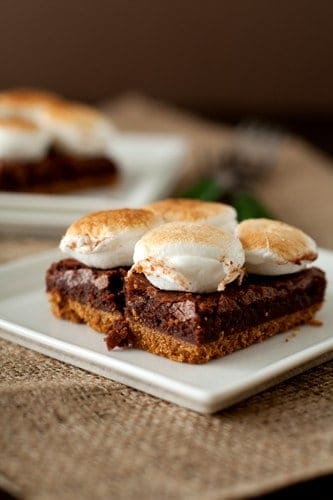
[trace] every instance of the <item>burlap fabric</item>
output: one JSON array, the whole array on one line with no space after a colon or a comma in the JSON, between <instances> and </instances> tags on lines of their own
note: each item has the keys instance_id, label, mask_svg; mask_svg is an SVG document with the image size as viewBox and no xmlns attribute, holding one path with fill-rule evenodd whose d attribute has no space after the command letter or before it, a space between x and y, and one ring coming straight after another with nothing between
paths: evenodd
<instances>
[{"instance_id":1,"label":"burlap fabric","mask_svg":"<svg viewBox=\"0 0 333 500\"><path fill-rule=\"evenodd\" d=\"M5 341L0 341L1 380L0 487L19 498L34 499L106 499L163 498L210 499L245 498L333 471L333 362L328 362L220 413L210 416L201 415L165 402L106 379L82 371ZM112 104L115 120L124 127L143 130L144 126L153 130L185 130L192 138L191 129L195 128L196 146L217 141L219 135L226 140L230 131L169 110L146 101L130 98ZM320 175L325 184L330 183L332 193L333 174L329 170L329 161L307 145L296 141L285 156L289 169L303 165L303 175L298 181L302 183L307 168L316 170L316 179L311 179L313 193ZM310 188L308 178L302 191L303 211L288 213L289 218L301 216L295 223L308 225L310 232L316 234L322 245L333 247L332 234L328 234L328 219L316 218L316 203L323 214L333 206L324 186L320 200L311 199L313 220L300 219L308 209ZM57 242L38 238L22 239L0 235L0 258L1 262L56 246ZM284 195L269 187L267 182L267 190L271 189L271 205L284 210L277 198ZM287 186L284 162L273 175L279 176L275 181ZM188 174L194 158L193 152L188 164Z\"/></svg>"}]
</instances>

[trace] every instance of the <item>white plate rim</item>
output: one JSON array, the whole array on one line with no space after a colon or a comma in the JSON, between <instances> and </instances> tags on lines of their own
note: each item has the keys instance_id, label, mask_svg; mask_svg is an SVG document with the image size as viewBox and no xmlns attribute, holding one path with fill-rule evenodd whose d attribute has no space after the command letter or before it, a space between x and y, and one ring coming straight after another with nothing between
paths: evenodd
<instances>
[{"instance_id":1,"label":"white plate rim","mask_svg":"<svg viewBox=\"0 0 333 500\"><path fill-rule=\"evenodd\" d=\"M112 357L110 358L77 346L66 343L40 332L32 330L12 321L8 321L5 317L0 317L0 326L5 330L0 330L0 336L29 348L87 370L87 359L90 365L88 371L107 377L158 397L202 413L213 413L240 401L298 373L302 372L325 361L333 358L333 335L317 344L280 360L260 371L250 378L239 383L236 388L231 386L230 390L223 388L212 389L208 391L202 388L173 380L171 384L167 376L155 373L152 381L151 376L151 371L138 366L131 366L128 362ZM30 267L41 266L57 258L61 255L58 250L40 253L15 261L10 262L0 266L0 277L5 277ZM0 305L3 298L7 298L11 295L16 296L15 286L0 296ZM333 251L321 249L320 254L327 259L332 259ZM333 265L328 278L330 285L333 280ZM206 365L199 365L203 370ZM148 356L154 356L144 352Z\"/></svg>"}]
</instances>

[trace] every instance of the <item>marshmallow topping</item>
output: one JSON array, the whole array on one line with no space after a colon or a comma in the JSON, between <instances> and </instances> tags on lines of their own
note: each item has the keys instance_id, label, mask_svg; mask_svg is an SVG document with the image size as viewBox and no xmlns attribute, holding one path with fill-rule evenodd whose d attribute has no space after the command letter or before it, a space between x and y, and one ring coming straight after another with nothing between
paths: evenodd
<instances>
[{"instance_id":1,"label":"marshmallow topping","mask_svg":"<svg viewBox=\"0 0 333 500\"><path fill-rule=\"evenodd\" d=\"M34 161L39 160L45 156L50 146L50 135L45 131L40 129L30 121L17 118L0 118L0 158L4 160L13 161L17 160L28 161Z\"/></svg>"},{"instance_id":2,"label":"marshmallow topping","mask_svg":"<svg viewBox=\"0 0 333 500\"><path fill-rule=\"evenodd\" d=\"M33 89L14 89L11 90L0 92L0 117L19 118L30 120L36 124L40 124L42 114L45 109L54 104L61 101L60 97L53 93L41 90Z\"/></svg>"},{"instance_id":3,"label":"marshmallow topping","mask_svg":"<svg viewBox=\"0 0 333 500\"><path fill-rule=\"evenodd\" d=\"M93 107L69 102L56 102L44 109L41 119L41 126L50 132L56 147L63 152L70 154L86 156L94 156L107 154L114 129L110 122L103 114Z\"/></svg>"},{"instance_id":4,"label":"marshmallow topping","mask_svg":"<svg viewBox=\"0 0 333 500\"><path fill-rule=\"evenodd\" d=\"M303 269L317 257L317 251L316 244L313 239L300 230L294 227L279 221L267 219L249 219L240 223L236 229L235 235L239 237L245 251L246 268L250 273L264 275L279 275L295 273Z\"/></svg>"},{"instance_id":5,"label":"marshmallow topping","mask_svg":"<svg viewBox=\"0 0 333 500\"><path fill-rule=\"evenodd\" d=\"M215 202L207 202L199 200L176 198L174 199L167 199L154 202L146 206L145 208L149 209L162 216L165 221L168 222L182 221L206 224L215 226L222 230L233 232L237 226L236 211L232 206L226 204Z\"/></svg>"},{"instance_id":6,"label":"marshmallow topping","mask_svg":"<svg viewBox=\"0 0 333 500\"><path fill-rule=\"evenodd\" d=\"M65 235L60 242L60 249L79 261L91 267L105 269L120 266L131 266L133 262L133 253L135 244L145 232L162 222L158 216L147 210L141 209L127 209L125 208L91 213L75 222L69 227Z\"/></svg>"},{"instance_id":7,"label":"marshmallow topping","mask_svg":"<svg viewBox=\"0 0 333 500\"><path fill-rule=\"evenodd\" d=\"M164 290L169 290L206 293L223 290L227 284L243 276L244 252L239 240L227 231L222 231L213 226L188 222L170 222L150 230L136 243L134 251L134 265L133 270L144 273L148 280L155 286Z\"/></svg>"}]
</instances>

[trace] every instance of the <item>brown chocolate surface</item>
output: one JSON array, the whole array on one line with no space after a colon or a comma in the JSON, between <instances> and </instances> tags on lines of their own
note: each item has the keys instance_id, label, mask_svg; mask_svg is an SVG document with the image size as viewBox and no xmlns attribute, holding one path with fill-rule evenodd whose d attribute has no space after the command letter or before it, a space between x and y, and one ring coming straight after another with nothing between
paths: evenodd
<instances>
[{"instance_id":1,"label":"brown chocolate surface","mask_svg":"<svg viewBox=\"0 0 333 500\"><path fill-rule=\"evenodd\" d=\"M256 326L306 309L323 301L326 283L324 272L317 268L311 268L295 274L280 276L269 276L247 275L240 286L236 282L229 284L223 292L203 294L163 291L151 285L144 275L134 272L127 275L129 268L121 267L105 270L91 268L73 259L64 259L51 265L46 275L46 284L47 292L57 292L63 301L70 299L82 305L86 305L102 312L124 312L127 319L136 321L150 329L194 345L203 345L232 335ZM109 332L113 343L116 325Z\"/></svg>"},{"instance_id":2,"label":"brown chocolate surface","mask_svg":"<svg viewBox=\"0 0 333 500\"><path fill-rule=\"evenodd\" d=\"M121 267L105 270L91 268L73 259L68 258L52 264L46 274L46 288L47 292L51 292L58 291L63 300L71 299L83 304L87 304L92 307L100 310L109 312L118 311L122 312L125 304L123 282L128 270L126 267Z\"/></svg>"},{"instance_id":3,"label":"brown chocolate surface","mask_svg":"<svg viewBox=\"0 0 333 500\"><path fill-rule=\"evenodd\" d=\"M83 179L89 180L93 183L96 179L114 175L117 171L115 163L107 157L76 157L59 153L52 149L46 158L35 162L16 162L0 159L0 190L11 191L32 191L40 187L47 188L48 185L61 184Z\"/></svg>"},{"instance_id":4,"label":"brown chocolate surface","mask_svg":"<svg viewBox=\"0 0 333 500\"><path fill-rule=\"evenodd\" d=\"M201 294L161 291L150 284L143 274L131 273L126 280L126 307L127 315L149 328L185 341L192 344L199 345L214 341L223 336L228 336L271 320L300 311L323 301L326 283L324 272L316 268L311 268L295 274L274 277L251 275L246 276L241 286L236 283L229 284L224 292Z\"/></svg>"}]
</instances>

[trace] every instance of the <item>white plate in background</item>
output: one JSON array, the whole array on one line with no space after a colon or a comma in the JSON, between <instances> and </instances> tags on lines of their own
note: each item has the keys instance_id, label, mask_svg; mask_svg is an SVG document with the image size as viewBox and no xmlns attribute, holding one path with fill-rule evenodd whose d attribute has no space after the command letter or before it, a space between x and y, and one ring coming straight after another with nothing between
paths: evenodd
<instances>
[{"instance_id":1,"label":"white plate in background","mask_svg":"<svg viewBox=\"0 0 333 500\"><path fill-rule=\"evenodd\" d=\"M121 172L120 179L114 186L91 189L70 194L58 195L0 192L0 229L28 234L34 232L51 234L58 236L76 219L92 211L122 207L139 207L144 204L170 195L175 187L182 173L182 167L187 151L187 145L185 139L177 135L159 134L127 134L118 134L110 146L110 154L118 161Z\"/></svg>"},{"instance_id":2,"label":"white plate in background","mask_svg":"<svg viewBox=\"0 0 333 500\"><path fill-rule=\"evenodd\" d=\"M96 333L85 325L79 325L57 319L51 314L45 293L44 278L46 270L51 262L62 257L58 251L39 255L5 265L0 268L0 335L4 338L65 362L117 381L179 405L204 413L211 413L227 407L265 389L279 382L333 357L333 251L321 250L317 265L327 272L328 286L325 304L317 317L324 325L319 327L307 325L274 337L220 359L211 361L203 365L193 365L174 362L156 355L134 349L108 352L101 334Z\"/></svg>"}]
</instances>

